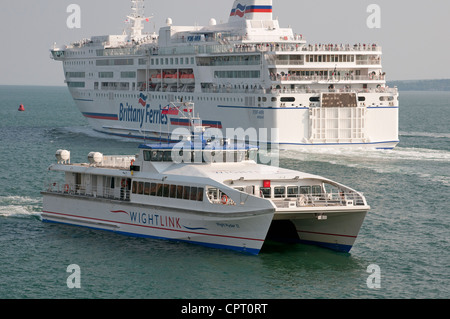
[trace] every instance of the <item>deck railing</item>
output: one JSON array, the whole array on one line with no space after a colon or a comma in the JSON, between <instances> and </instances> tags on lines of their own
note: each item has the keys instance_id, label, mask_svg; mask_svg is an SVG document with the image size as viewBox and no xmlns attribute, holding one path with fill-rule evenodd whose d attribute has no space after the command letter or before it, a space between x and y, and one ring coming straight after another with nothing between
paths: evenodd
<instances>
[{"instance_id":1,"label":"deck railing","mask_svg":"<svg viewBox=\"0 0 450 319\"><path fill-rule=\"evenodd\" d=\"M342 206L361 206L365 205L365 201L363 197L359 194L355 193L328 193L326 194L319 194L315 195L311 194L291 195L293 197L277 198L272 198L272 200L277 207L278 208L290 208L313 207L319 207Z\"/></svg>"},{"instance_id":2,"label":"deck railing","mask_svg":"<svg viewBox=\"0 0 450 319\"><path fill-rule=\"evenodd\" d=\"M129 201L130 199L130 190L126 187L121 187L119 184L118 187L113 188L106 186L100 188L89 184L82 185L78 184L62 183L55 182L51 183L48 183L44 186L45 192L52 193L83 197L102 198L118 200Z\"/></svg>"}]
</instances>

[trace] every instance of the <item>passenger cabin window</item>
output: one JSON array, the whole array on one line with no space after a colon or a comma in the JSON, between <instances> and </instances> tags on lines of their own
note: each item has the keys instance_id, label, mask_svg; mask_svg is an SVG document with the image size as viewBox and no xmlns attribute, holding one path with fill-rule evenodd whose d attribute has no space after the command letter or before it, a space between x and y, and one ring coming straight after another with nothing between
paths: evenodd
<instances>
[{"instance_id":1,"label":"passenger cabin window","mask_svg":"<svg viewBox=\"0 0 450 319\"><path fill-rule=\"evenodd\" d=\"M323 196L323 190L321 185L314 185L312 186L279 186L273 187L273 198L296 198L303 194L311 195L316 196ZM262 187L260 190L261 196L264 198L271 198L272 196L271 192L271 188L266 188Z\"/></svg>"},{"instance_id":2,"label":"passenger cabin window","mask_svg":"<svg viewBox=\"0 0 450 319\"><path fill-rule=\"evenodd\" d=\"M270 198L271 196L271 189L270 187L268 188L260 188L261 194L264 198Z\"/></svg>"},{"instance_id":3,"label":"passenger cabin window","mask_svg":"<svg viewBox=\"0 0 450 319\"><path fill-rule=\"evenodd\" d=\"M298 197L299 191L299 187L295 186L288 186L287 189L287 197L293 198Z\"/></svg>"},{"instance_id":4,"label":"passenger cabin window","mask_svg":"<svg viewBox=\"0 0 450 319\"><path fill-rule=\"evenodd\" d=\"M321 195L323 194L322 188L323 187L319 185L315 185L313 186L301 186L300 189L300 194Z\"/></svg>"},{"instance_id":5,"label":"passenger cabin window","mask_svg":"<svg viewBox=\"0 0 450 319\"><path fill-rule=\"evenodd\" d=\"M323 191L322 193L322 187L318 185L314 186L312 186L312 194L315 195L322 195Z\"/></svg>"},{"instance_id":6,"label":"passenger cabin window","mask_svg":"<svg viewBox=\"0 0 450 319\"><path fill-rule=\"evenodd\" d=\"M190 187L188 186L184 186L183 197L183 199L188 200L190 199Z\"/></svg>"},{"instance_id":7,"label":"passenger cabin window","mask_svg":"<svg viewBox=\"0 0 450 319\"><path fill-rule=\"evenodd\" d=\"M285 196L285 189L287 188L283 187L274 187L274 197L277 198L284 198Z\"/></svg>"},{"instance_id":8,"label":"passenger cabin window","mask_svg":"<svg viewBox=\"0 0 450 319\"><path fill-rule=\"evenodd\" d=\"M170 184L154 183L146 182L133 181L132 186L132 193L139 195L152 196L169 198L176 199L180 199L196 201L203 201L204 196L203 195L204 191L204 187L195 187L178 185Z\"/></svg>"}]
</instances>

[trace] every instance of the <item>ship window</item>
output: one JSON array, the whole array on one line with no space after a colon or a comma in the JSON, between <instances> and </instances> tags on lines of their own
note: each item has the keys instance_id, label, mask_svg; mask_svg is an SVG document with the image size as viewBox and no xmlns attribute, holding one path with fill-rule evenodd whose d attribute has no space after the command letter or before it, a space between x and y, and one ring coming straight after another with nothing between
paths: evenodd
<instances>
[{"instance_id":1,"label":"ship window","mask_svg":"<svg viewBox=\"0 0 450 319\"><path fill-rule=\"evenodd\" d=\"M176 185L170 185L170 198L176 198Z\"/></svg>"},{"instance_id":2,"label":"ship window","mask_svg":"<svg viewBox=\"0 0 450 319\"><path fill-rule=\"evenodd\" d=\"M190 199L190 187L188 186L184 186L183 193L183 199L188 200Z\"/></svg>"},{"instance_id":3,"label":"ship window","mask_svg":"<svg viewBox=\"0 0 450 319\"><path fill-rule=\"evenodd\" d=\"M138 182L138 194L142 195L144 192L144 183L142 182Z\"/></svg>"},{"instance_id":4,"label":"ship window","mask_svg":"<svg viewBox=\"0 0 450 319\"><path fill-rule=\"evenodd\" d=\"M172 162L171 151L165 151L163 155L163 161L166 162Z\"/></svg>"},{"instance_id":5,"label":"ship window","mask_svg":"<svg viewBox=\"0 0 450 319\"><path fill-rule=\"evenodd\" d=\"M312 97L308 100L310 100L310 102L319 102L320 101L320 97Z\"/></svg>"},{"instance_id":6,"label":"ship window","mask_svg":"<svg viewBox=\"0 0 450 319\"><path fill-rule=\"evenodd\" d=\"M132 187L132 193L135 194L137 193L137 183L138 182L134 181Z\"/></svg>"},{"instance_id":7,"label":"ship window","mask_svg":"<svg viewBox=\"0 0 450 319\"><path fill-rule=\"evenodd\" d=\"M271 188L269 187L267 188L260 188L260 190L262 197L266 198L270 198L271 196Z\"/></svg>"},{"instance_id":8,"label":"ship window","mask_svg":"<svg viewBox=\"0 0 450 319\"><path fill-rule=\"evenodd\" d=\"M145 183L144 188L144 195L150 195L150 183Z\"/></svg>"},{"instance_id":9,"label":"ship window","mask_svg":"<svg viewBox=\"0 0 450 319\"><path fill-rule=\"evenodd\" d=\"M149 151L144 151L144 161L150 161L151 159L151 152Z\"/></svg>"},{"instance_id":10,"label":"ship window","mask_svg":"<svg viewBox=\"0 0 450 319\"><path fill-rule=\"evenodd\" d=\"M151 183L150 194L152 196L156 196L157 188L157 184L155 183Z\"/></svg>"},{"instance_id":11,"label":"ship window","mask_svg":"<svg viewBox=\"0 0 450 319\"><path fill-rule=\"evenodd\" d=\"M157 184L156 196L162 197L163 189L163 185L161 184Z\"/></svg>"},{"instance_id":12,"label":"ship window","mask_svg":"<svg viewBox=\"0 0 450 319\"><path fill-rule=\"evenodd\" d=\"M151 154L151 161L158 162L162 161L163 156L163 152L159 151L152 151Z\"/></svg>"},{"instance_id":13,"label":"ship window","mask_svg":"<svg viewBox=\"0 0 450 319\"><path fill-rule=\"evenodd\" d=\"M311 187L309 186L301 186L300 189L300 194L311 194Z\"/></svg>"},{"instance_id":14,"label":"ship window","mask_svg":"<svg viewBox=\"0 0 450 319\"><path fill-rule=\"evenodd\" d=\"M197 187L191 187L190 201L191 200L197 200Z\"/></svg>"},{"instance_id":15,"label":"ship window","mask_svg":"<svg viewBox=\"0 0 450 319\"><path fill-rule=\"evenodd\" d=\"M295 97L283 97L279 100L282 102L295 102L296 98L295 100Z\"/></svg>"},{"instance_id":16,"label":"ship window","mask_svg":"<svg viewBox=\"0 0 450 319\"><path fill-rule=\"evenodd\" d=\"M114 72L99 72L98 75L99 78L113 78L114 76Z\"/></svg>"},{"instance_id":17,"label":"ship window","mask_svg":"<svg viewBox=\"0 0 450 319\"><path fill-rule=\"evenodd\" d=\"M171 185L164 185L163 188L163 197L169 197L170 188L169 186Z\"/></svg>"},{"instance_id":18,"label":"ship window","mask_svg":"<svg viewBox=\"0 0 450 319\"><path fill-rule=\"evenodd\" d=\"M296 186L290 186L288 187L287 188L287 197L297 197L299 192L299 188Z\"/></svg>"},{"instance_id":19,"label":"ship window","mask_svg":"<svg viewBox=\"0 0 450 319\"><path fill-rule=\"evenodd\" d=\"M211 187L207 187L207 197L212 204L229 205L236 205L235 203L229 196L219 189ZM204 190L203 188L199 188L197 192L202 193L198 195L202 197L197 197L197 200L202 201L203 201L203 194Z\"/></svg>"},{"instance_id":20,"label":"ship window","mask_svg":"<svg viewBox=\"0 0 450 319\"><path fill-rule=\"evenodd\" d=\"M85 88L85 82L67 82L68 87L73 88Z\"/></svg>"},{"instance_id":21,"label":"ship window","mask_svg":"<svg viewBox=\"0 0 450 319\"><path fill-rule=\"evenodd\" d=\"M218 192L217 188L209 188L207 189L208 197L211 201L212 201L216 199L217 199L217 190Z\"/></svg>"},{"instance_id":22,"label":"ship window","mask_svg":"<svg viewBox=\"0 0 450 319\"><path fill-rule=\"evenodd\" d=\"M135 78L136 76L136 72L130 71L124 71L126 72L121 72L121 77L124 78Z\"/></svg>"},{"instance_id":23,"label":"ship window","mask_svg":"<svg viewBox=\"0 0 450 319\"><path fill-rule=\"evenodd\" d=\"M182 199L183 197L183 186L177 186L177 190L175 191L177 191L176 196L177 199Z\"/></svg>"},{"instance_id":24,"label":"ship window","mask_svg":"<svg viewBox=\"0 0 450 319\"><path fill-rule=\"evenodd\" d=\"M321 195L322 193L322 187L318 185L314 186L312 186L312 194L315 195Z\"/></svg>"},{"instance_id":25,"label":"ship window","mask_svg":"<svg viewBox=\"0 0 450 319\"><path fill-rule=\"evenodd\" d=\"M275 187L274 190L274 197L276 198L280 198L285 197L285 192L286 188L284 187Z\"/></svg>"},{"instance_id":26,"label":"ship window","mask_svg":"<svg viewBox=\"0 0 450 319\"><path fill-rule=\"evenodd\" d=\"M197 195L197 201L203 201L204 189L205 188L198 188Z\"/></svg>"}]
</instances>

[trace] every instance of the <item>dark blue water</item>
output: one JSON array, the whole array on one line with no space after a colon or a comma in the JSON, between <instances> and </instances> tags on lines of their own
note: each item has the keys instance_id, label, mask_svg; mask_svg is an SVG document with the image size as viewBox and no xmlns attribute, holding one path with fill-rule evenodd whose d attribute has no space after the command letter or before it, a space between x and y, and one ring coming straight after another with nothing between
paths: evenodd
<instances>
[{"instance_id":1,"label":"dark blue water","mask_svg":"<svg viewBox=\"0 0 450 319\"><path fill-rule=\"evenodd\" d=\"M326 176L365 193L372 208L364 223L356 243L349 255L305 245L266 245L259 256L249 256L232 252L157 240L131 238L87 229L41 223L40 216L42 205L41 191L48 175L47 167L55 161L55 151L61 148L71 150L72 162L85 161L90 151L119 155L135 154L139 141L108 137L92 131L77 110L66 88L0 86L0 259L0 298L14 299L43 298L190 298L258 298L289 299L314 298L450 298L449 218L450 166L450 92L405 92L401 93L400 146L392 151L345 150L323 151L292 151L281 154L280 166ZM77 263L81 270L81 288L69 289L67 285L67 266ZM380 289L370 289L367 284L367 266L377 264L380 270ZM25 104L26 112L17 111L20 104Z\"/></svg>"}]
</instances>

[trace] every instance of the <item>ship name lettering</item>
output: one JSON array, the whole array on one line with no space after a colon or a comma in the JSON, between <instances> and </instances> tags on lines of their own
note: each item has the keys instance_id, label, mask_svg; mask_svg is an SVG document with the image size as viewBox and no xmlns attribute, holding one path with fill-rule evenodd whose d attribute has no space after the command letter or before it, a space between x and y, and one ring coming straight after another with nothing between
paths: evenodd
<instances>
[{"instance_id":1,"label":"ship name lettering","mask_svg":"<svg viewBox=\"0 0 450 319\"><path fill-rule=\"evenodd\" d=\"M139 123L142 129L144 123L156 124L160 124L165 125L168 123L168 118L166 114L162 114L162 107L160 106L158 110L152 110L150 104L146 104L145 108L137 108L127 103L126 104L120 103L118 118L120 122L130 122Z\"/></svg>"},{"instance_id":2,"label":"ship name lettering","mask_svg":"<svg viewBox=\"0 0 450 319\"><path fill-rule=\"evenodd\" d=\"M157 214L152 214L136 212L130 212L130 218L131 222L140 224L145 225L164 227L178 229L182 228L180 224L180 218L159 215Z\"/></svg>"}]
</instances>

